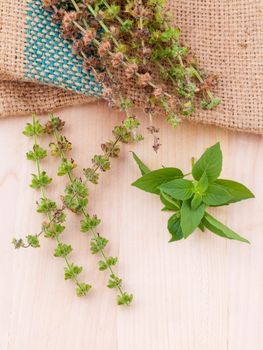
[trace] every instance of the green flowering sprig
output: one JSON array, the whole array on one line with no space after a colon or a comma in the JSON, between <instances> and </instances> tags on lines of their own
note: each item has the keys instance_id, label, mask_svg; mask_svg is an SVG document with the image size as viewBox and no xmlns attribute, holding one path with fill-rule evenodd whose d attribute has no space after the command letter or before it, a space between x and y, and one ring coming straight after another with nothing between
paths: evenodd
<instances>
[{"instance_id":1,"label":"green flowering sprig","mask_svg":"<svg viewBox=\"0 0 263 350\"><path fill-rule=\"evenodd\" d=\"M120 152L120 148L119 144L124 143L137 142L143 139L142 135L137 133L136 131L140 124L138 120L134 117L128 116L122 123L122 124L114 127L112 132L115 139L110 140L103 144L101 146L103 153L104 154L96 155L92 158L93 167L83 169L83 172L86 179L94 184L98 184L99 172L104 172L110 169L111 166L110 159L119 157Z\"/></svg>"},{"instance_id":2,"label":"green flowering sprig","mask_svg":"<svg viewBox=\"0 0 263 350\"><path fill-rule=\"evenodd\" d=\"M61 123L60 119L52 115L51 115L48 123L46 129L52 131L55 141L52 145L52 153L58 155L61 160L58 173L59 176L67 175L69 182L65 189L65 194L63 200L65 206L76 214L82 214L81 226L80 230L83 232L91 232L92 236L90 243L90 249L92 254L100 254L102 258L98 264L100 271L109 270L110 276L108 283L108 288L115 288L118 290L117 301L118 305L128 305L132 302L133 296L124 291L122 285L122 281L116 274L113 269L118 260L116 257L107 256L105 252L105 248L108 243L107 239L103 237L97 232L97 228L101 221L97 217L96 215L90 215L87 210L88 198L88 189L86 184L81 178L77 178L74 174L74 161L68 159L66 155L69 149L67 140L61 133L61 129L57 128ZM121 140L124 142L129 142L126 133L122 130L118 130L115 142L110 144L110 146L104 146L103 149L107 152L102 156L94 156L93 161L94 165L92 178L90 170L88 177L87 176L87 169L83 170L86 176L93 183L97 183L97 170L105 171L109 169L109 157L117 154L117 142ZM130 119L126 126L130 132L133 128L137 127L137 123L132 123Z\"/></svg>"},{"instance_id":3,"label":"green flowering sprig","mask_svg":"<svg viewBox=\"0 0 263 350\"><path fill-rule=\"evenodd\" d=\"M83 268L80 266L76 265L69 260L69 255L72 251L71 245L63 243L60 237L65 228L63 224L66 218L63 206L60 210L55 201L47 197L46 192L46 187L52 182L52 178L47 175L46 172L41 170L40 162L47 156L47 151L38 144L38 137L42 136L44 132L44 129L38 120L36 120L35 115L33 115L32 122L27 124L23 132L24 135L28 137L32 137L34 142L33 149L26 154L27 159L35 162L37 171L37 173L32 175L32 179L30 187L34 189L40 190L41 198L37 205L36 211L39 213L45 214L47 221L43 222L41 231L35 235L30 235L26 236L27 244L23 240L14 238L12 242L16 248L24 248L31 247L36 248L40 247L39 238L43 233L45 237L55 239L57 243L54 253L54 257L62 257L64 260L66 265L64 269L64 277L66 280L70 279L75 283L77 296L85 296L91 287L90 285L80 281L79 276Z\"/></svg>"},{"instance_id":4,"label":"green flowering sprig","mask_svg":"<svg viewBox=\"0 0 263 350\"><path fill-rule=\"evenodd\" d=\"M200 106L205 109L213 109L220 103L220 99L213 96L211 89L216 81L216 76L212 75L203 78L194 58L188 47L182 46L179 28L172 24L171 16L167 10L167 2L158 0L143 1L131 0L121 2L117 0L97 0L90 2L79 0L44 0L44 8L54 10L54 19L62 23L62 29L63 37L73 41L73 50L84 58L84 67L91 70L102 84L106 86L106 96L121 94L123 82L130 80L134 85L142 90L145 96L144 105L144 111L150 118L156 106L161 107L167 116L167 121L176 127L180 121L180 115L187 116L192 115L195 110L196 102L199 101ZM118 67L122 68L123 76L119 77L115 74ZM169 79L174 87L173 94L169 94L170 88ZM151 72L159 69L159 74L158 78ZM118 80L118 84L112 84L112 76Z\"/></svg>"},{"instance_id":5,"label":"green flowering sprig","mask_svg":"<svg viewBox=\"0 0 263 350\"><path fill-rule=\"evenodd\" d=\"M92 42L95 46L102 61L101 63L105 69L109 76L113 76L117 67L122 66L125 70L125 78L128 80L135 78L135 82L138 88L148 88L151 92L150 94L145 91L146 95L146 102L144 110L151 120L152 111L149 114L149 108L152 109L156 105L163 109L167 117L167 121L174 127L178 126L180 122L180 118L175 110L175 104L172 96L168 93L167 88L160 87L154 80L149 72L144 68L148 65L143 54L146 50L143 32L144 32L143 24L141 14L136 16L139 20L139 27L141 32L140 39L142 47L137 47L137 52L135 52L133 47L129 48L127 39L117 35L118 30L116 25L119 21L120 27L119 31L124 34L132 33L130 25L135 19L130 19L122 20L119 15L121 12L121 6L113 4L111 5L105 1L97 0L93 5L80 1L78 6L74 0L69 0L76 11L80 12L80 5L84 6L93 18L100 26L102 30L102 36L99 41L94 37ZM78 22L74 21L74 25L85 35L86 32L94 29L83 20L84 28ZM112 51L108 49L105 55L101 55L100 52L106 42L111 42ZM129 7L132 1L129 1L124 10L125 14L129 13ZM159 61L157 66L165 70ZM113 20L115 30L110 28ZM129 38L132 43L134 43L134 38ZM105 5L106 9L101 6ZM134 4L138 7L138 3ZM106 62L110 62L109 66ZM138 68L134 69L135 65ZM122 83L119 80L119 85Z\"/></svg>"},{"instance_id":6,"label":"green flowering sprig","mask_svg":"<svg viewBox=\"0 0 263 350\"><path fill-rule=\"evenodd\" d=\"M111 102L113 95L121 96L120 81L116 84L117 90L113 88L111 77L112 76L111 65L105 65L105 61L101 62L94 56L91 60L85 52L90 52L94 49L99 51L105 43L104 39L110 36L117 50L107 50L107 54L112 58L108 62L116 62L121 65L127 70L130 70L130 64L133 64L133 58L128 56L124 49L122 50L123 44L119 44L117 40L102 19L97 19L97 11L90 4L85 4L81 1L63 1L60 5L58 1L52 0L50 1L44 1L44 7L53 9L55 14L54 16L56 21L62 21L62 27L63 37L73 40L73 51L81 55L84 59L84 68L92 71L97 81L98 79L105 87L105 81L108 81L107 88L104 88L104 97ZM157 95L161 94L161 99L157 98L154 94L151 93L151 100L146 99L147 103L144 110L146 114L150 117L147 106L155 104L162 108L167 116L167 120L171 125L175 127L179 124L180 120L174 110L174 105L173 98L168 92L163 90L151 80L148 79L148 74L139 74L137 68L135 74L139 87L150 87L150 91L155 91ZM105 38L100 41L93 37L94 28L89 26L85 18L88 17L83 10L84 5L93 17L93 22L98 22L103 32L105 32ZM107 71L107 76L101 74L101 70ZM91 37L91 39L87 45L87 37ZM72 7L76 10L75 17L72 8ZM123 56L121 60L118 58L121 54ZM85 37L82 42L81 36ZM166 106L164 109L164 101ZM55 6L62 6L58 8ZM65 22L63 19L65 16ZM83 44L84 40L86 44Z\"/></svg>"}]
</instances>

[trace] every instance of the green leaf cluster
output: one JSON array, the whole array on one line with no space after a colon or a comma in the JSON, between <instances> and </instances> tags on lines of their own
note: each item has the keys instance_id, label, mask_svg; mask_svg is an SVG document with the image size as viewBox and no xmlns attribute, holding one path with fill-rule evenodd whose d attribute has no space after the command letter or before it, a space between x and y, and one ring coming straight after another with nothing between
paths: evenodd
<instances>
[{"instance_id":1,"label":"green leaf cluster","mask_svg":"<svg viewBox=\"0 0 263 350\"><path fill-rule=\"evenodd\" d=\"M84 269L80 266L78 266L73 263L72 263L65 267L64 270L64 276L65 280L71 279L75 279L82 271Z\"/></svg>"},{"instance_id":2,"label":"green leaf cluster","mask_svg":"<svg viewBox=\"0 0 263 350\"><path fill-rule=\"evenodd\" d=\"M120 148L116 141L114 142L110 140L111 141L106 142L103 144L101 144L101 147L105 155L107 155L108 158L118 158L120 153Z\"/></svg>"},{"instance_id":3,"label":"green leaf cluster","mask_svg":"<svg viewBox=\"0 0 263 350\"><path fill-rule=\"evenodd\" d=\"M89 291L92 287L92 286L88 284L83 282L79 282L77 285L76 290L76 294L81 297L84 296L86 296Z\"/></svg>"},{"instance_id":4,"label":"green leaf cluster","mask_svg":"<svg viewBox=\"0 0 263 350\"><path fill-rule=\"evenodd\" d=\"M56 202L55 202L52 200L45 197L46 198L41 198L39 203L37 203L37 212L40 213L49 213L57 209L57 207Z\"/></svg>"},{"instance_id":5,"label":"green leaf cluster","mask_svg":"<svg viewBox=\"0 0 263 350\"><path fill-rule=\"evenodd\" d=\"M113 20L117 15L118 17L118 15L120 11L120 6L113 4L111 5L106 9L105 10L103 14L103 17L108 19L109 20Z\"/></svg>"},{"instance_id":6,"label":"green leaf cluster","mask_svg":"<svg viewBox=\"0 0 263 350\"><path fill-rule=\"evenodd\" d=\"M15 249L24 248L25 248L25 241L24 243L23 239L19 238L20 239L14 238L12 240L12 244L13 244Z\"/></svg>"},{"instance_id":7,"label":"green leaf cluster","mask_svg":"<svg viewBox=\"0 0 263 350\"><path fill-rule=\"evenodd\" d=\"M114 127L112 132L116 139L123 143L128 143L134 141L139 141L143 139L142 135L136 133L136 129L139 127L140 123L138 119L134 117L128 116L127 117L122 123L123 124ZM129 100L125 99L122 103L123 109L126 109L129 104L130 106L130 103L133 103L128 99Z\"/></svg>"},{"instance_id":8,"label":"green leaf cluster","mask_svg":"<svg viewBox=\"0 0 263 350\"><path fill-rule=\"evenodd\" d=\"M64 226L59 223L53 223L53 222L46 225L43 225L43 229L45 237L48 238L55 238L59 236L65 229L65 226Z\"/></svg>"},{"instance_id":9,"label":"green leaf cluster","mask_svg":"<svg viewBox=\"0 0 263 350\"><path fill-rule=\"evenodd\" d=\"M33 147L33 151L30 151L26 153L26 156L28 160L36 161L39 160L44 159L47 155L47 151L41 147L37 144L36 143Z\"/></svg>"},{"instance_id":10,"label":"green leaf cluster","mask_svg":"<svg viewBox=\"0 0 263 350\"><path fill-rule=\"evenodd\" d=\"M116 264L118 260L118 258L116 257L109 257L105 260L101 260L98 262L99 270L102 271L103 271L112 266L116 265Z\"/></svg>"},{"instance_id":11,"label":"green leaf cluster","mask_svg":"<svg viewBox=\"0 0 263 350\"><path fill-rule=\"evenodd\" d=\"M133 295L131 294L129 294L125 292L117 296L117 301L118 305L130 305L133 299Z\"/></svg>"},{"instance_id":12,"label":"green leaf cluster","mask_svg":"<svg viewBox=\"0 0 263 350\"><path fill-rule=\"evenodd\" d=\"M160 32L160 40L163 42L167 42L171 40L178 40L180 36L180 29L177 27L166 28L161 34Z\"/></svg>"},{"instance_id":13,"label":"green leaf cluster","mask_svg":"<svg viewBox=\"0 0 263 350\"><path fill-rule=\"evenodd\" d=\"M86 215L81 221L81 231L84 232L88 232L92 230L96 229L96 227L100 224L101 220L97 218L97 216L96 215L92 216Z\"/></svg>"},{"instance_id":14,"label":"green leaf cluster","mask_svg":"<svg viewBox=\"0 0 263 350\"><path fill-rule=\"evenodd\" d=\"M121 109L125 110L130 108L133 107L133 103L131 99L127 98L121 98L120 101L120 105Z\"/></svg>"},{"instance_id":15,"label":"green leaf cluster","mask_svg":"<svg viewBox=\"0 0 263 350\"><path fill-rule=\"evenodd\" d=\"M106 171L110 169L110 162L107 156L103 155L94 155L94 157L92 159L92 163L102 171Z\"/></svg>"},{"instance_id":16,"label":"green leaf cluster","mask_svg":"<svg viewBox=\"0 0 263 350\"><path fill-rule=\"evenodd\" d=\"M88 181L89 181L94 184L98 184L99 177L99 173L98 173L92 168L84 168L83 171L84 175Z\"/></svg>"},{"instance_id":17,"label":"green leaf cluster","mask_svg":"<svg viewBox=\"0 0 263 350\"><path fill-rule=\"evenodd\" d=\"M95 254L101 252L106 246L108 242L109 241L105 238L98 235L97 236L92 238L90 244L90 249L92 254Z\"/></svg>"},{"instance_id":18,"label":"green leaf cluster","mask_svg":"<svg viewBox=\"0 0 263 350\"><path fill-rule=\"evenodd\" d=\"M88 202L87 198L76 198L76 196L66 194L63 198L63 202L65 206L73 212L78 214L82 212L82 211L86 206Z\"/></svg>"},{"instance_id":19,"label":"green leaf cluster","mask_svg":"<svg viewBox=\"0 0 263 350\"><path fill-rule=\"evenodd\" d=\"M131 130L137 129L138 128L140 124L139 120L133 117L129 117L127 118L123 121L123 125L126 129ZM131 108L131 107L132 106L128 107Z\"/></svg>"},{"instance_id":20,"label":"green leaf cluster","mask_svg":"<svg viewBox=\"0 0 263 350\"><path fill-rule=\"evenodd\" d=\"M60 135L58 143L51 142L49 145L49 146L51 153L52 156L59 156L61 152L66 153L72 150L72 145L67 139L65 136ZM46 127L47 129L47 124Z\"/></svg>"},{"instance_id":21,"label":"green leaf cluster","mask_svg":"<svg viewBox=\"0 0 263 350\"><path fill-rule=\"evenodd\" d=\"M122 125L114 127L113 131L113 135L117 138L118 138L124 143L128 143L131 139L131 133L127 128Z\"/></svg>"},{"instance_id":22,"label":"green leaf cluster","mask_svg":"<svg viewBox=\"0 0 263 350\"><path fill-rule=\"evenodd\" d=\"M40 247L40 244L39 239L37 235L29 235L27 236L26 237L29 247L30 246L34 248L36 248Z\"/></svg>"},{"instance_id":23,"label":"green leaf cluster","mask_svg":"<svg viewBox=\"0 0 263 350\"><path fill-rule=\"evenodd\" d=\"M114 274L111 274L109 279L108 282L107 287L111 289L113 288L117 288L117 287L121 286L122 280L123 279L121 279Z\"/></svg>"},{"instance_id":24,"label":"green leaf cluster","mask_svg":"<svg viewBox=\"0 0 263 350\"><path fill-rule=\"evenodd\" d=\"M173 212L173 215L169 218L167 228L171 235L171 242L188 238L198 226L202 231L206 228L217 235L230 239L237 240L248 243L248 240L242 237L220 222L207 212L207 208L225 205L254 197L253 193L245 186L232 180L220 179L223 157L219 142L206 150L197 162L193 163L191 173L193 178L191 180L184 178L190 174L184 175L180 169L176 168L163 168L152 171L134 154L132 154L143 176L135 181L132 185L144 191L159 195L164 206L163 210Z\"/></svg>"},{"instance_id":25,"label":"green leaf cluster","mask_svg":"<svg viewBox=\"0 0 263 350\"><path fill-rule=\"evenodd\" d=\"M56 257L61 257L65 258L67 256L71 253L72 249L71 245L69 245L62 243L58 243L57 247L55 248L54 255Z\"/></svg>"},{"instance_id":26,"label":"green leaf cluster","mask_svg":"<svg viewBox=\"0 0 263 350\"><path fill-rule=\"evenodd\" d=\"M76 163L72 162L73 161L63 160L59 166L57 174L59 176L63 176L69 173L77 166Z\"/></svg>"},{"instance_id":27,"label":"green leaf cluster","mask_svg":"<svg viewBox=\"0 0 263 350\"><path fill-rule=\"evenodd\" d=\"M45 171L43 171L39 174L40 175L32 174L32 180L30 186L30 187L34 189L38 189L42 188L46 186L52 182L52 178L51 178L47 175Z\"/></svg>"},{"instance_id":28,"label":"green leaf cluster","mask_svg":"<svg viewBox=\"0 0 263 350\"><path fill-rule=\"evenodd\" d=\"M65 196L63 197L63 201L66 207L68 208L75 213L81 213L87 205L88 201L88 189L86 185L80 179L76 178L74 178L74 180L67 185L65 189Z\"/></svg>"},{"instance_id":29,"label":"green leaf cluster","mask_svg":"<svg viewBox=\"0 0 263 350\"><path fill-rule=\"evenodd\" d=\"M201 107L204 109L211 110L218 106L221 102L221 99L216 97L214 98L210 101L206 101L205 99L201 101Z\"/></svg>"},{"instance_id":30,"label":"green leaf cluster","mask_svg":"<svg viewBox=\"0 0 263 350\"><path fill-rule=\"evenodd\" d=\"M36 120L31 124L32 123L27 123L25 128L23 132L24 135L28 137L37 136L41 136L43 133L43 128L39 121L40 120Z\"/></svg>"},{"instance_id":31,"label":"green leaf cluster","mask_svg":"<svg viewBox=\"0 0 263 350\"><path fill-rule=\"evenodd\" d=\"M133 21L129 19L125 20L124 20L121 25L120 30L120 31L124 33L128 32L132 29L133 23Z\"/></svg>"}]
</instances>

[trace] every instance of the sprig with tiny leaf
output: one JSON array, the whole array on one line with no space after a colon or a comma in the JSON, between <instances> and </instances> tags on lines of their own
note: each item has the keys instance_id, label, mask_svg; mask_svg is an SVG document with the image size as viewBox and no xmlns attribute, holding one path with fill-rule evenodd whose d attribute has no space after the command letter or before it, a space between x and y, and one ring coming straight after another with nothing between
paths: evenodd
<instances>
[{"instance_id":1,"label":"sprig with tiny leaf","mask_svg":"<svg viewBox=\"0 0 263 350\"><path fill-rule=\"evenodd\" d=\"M50 119L46 126L47 131L53 134L54 142L50 144L52 149L52 154L58 156L61 161L58 170L58 176L67 176L69 181L65 189L65 194L63 198L64 205L74 213L82 215L80 231L87 233L91 231L92 237L90 243L90 249L92 254L100 254L102 258L98 263L99 271L109 270L110 274L107 287L118 289L117 301L118 305L128 305L132 302L133 296L124 291L122 285L122 281L113 270L118 260L116 257L106 256L105 249L109 241L97 232L97 228L101 221L96 215L89 215L87 208L89 191L86 183L82 179L75 176L73 171L77 164L73 160L69 160L66 155L71 149L71 145L61 132L64 125L61 127L62 123L60 119L54 115L50 115ZM133 137L138 140L137 136L131 132L138 127L138 123L133 119L125 120L122 125L115 134L117 140L101 147L105 151L104 155L94 155L93 160L94 168L84 169L84 174L88 180L95 184L98 182L98 170L105 171L110 168L110 163L109 158L118 156L119 152L117 145L118 141L125 142L129 142Z\"/></svg>"},{"instance_id":2,"label":"sprig with tiny leaf","mask_svg":"<svg viewBox=\"0 0 263 350\"><path fill-rule=\"evenodd\" d=\"M54 253L54 257L61 257L65 260L64 276L65 280L71 279L76 286L76 292L78 296L85 296L91 288L89 284L79 281L79 275L83 269L82 267L77 265L69 260L69 255L72 251L72 246L67 244L63 243L60 236L65 229L64 223L66 217L63 206L60 210L55 201L47 197L46 192L46 187L52 182L52 178L49 177L46 172L41 170L41 162L47 155L47 151L38 144L38 138L44 134L44 129L39 120L36 120L35 115L32 116L32 123L27 124L23 132L25 136L33 138L33 149L26 154L27 159L35 162L37 173L32 175L31 188L39 190L41 194L41 198L37 205L36 212L46 215L47 221L43 221L41 231L37 234L33 235L29 235L26 237L27 243L25 243L23 239L18 239L14 238L12 242L16 248L24 248L31 247L36 248L40 247L39 237L43 234L47 238L55 239L57 243Z\"/></svg>"},{"instance_id":3,"label":"sprig with tiny leaf","mask_svg":"<svg viewBox=\"0 0 263 350\"><path fill-rule=\"evenodd\" d=\"M238 182L219 178L222 168L222 162L223 158L220 144L216 143L205 151L198 161L193 161L191 173L186 175L178 168L169 167L151 171L139 158L136 154L133 154L134 159L139 167L142 177L135 181L132 185L142 190L159 196L161 201L164 205L163 211L173 212L172 216L169 218L167 228L171 235L170 242L188 238L194 231L197 228L203 231L207 229L219 236L230 239L248 243L250 242L236 233L218 220L207 211L209 207L216 207L226 205L254 197L253 193L246 187ZM192 173L193 180L184 178Z\"/></svg>"},{"instance_id":4,"label":"sprig with tiny leaf","mask_svg":"<svg viewBox=\"0 0 263 350\"><path fill-rule=\"evenodd\" d=\"M143 140L143 136L136 131L140 125L140 123L138 119L132 116L128 115L126 119L125 118L121 124L122 125L118 125L113 128L112 132L114 139L101 144L101 148L104 154L95 154L92 159L93 166L89 167L83 169L83 173L86 179L93 184L97 184L99 178L100 172L104 172L111 169L111 158L118 158L120 153L120 145L121 143L125 144L133 142L138 142Z\"/></svg>"}]
</instances>

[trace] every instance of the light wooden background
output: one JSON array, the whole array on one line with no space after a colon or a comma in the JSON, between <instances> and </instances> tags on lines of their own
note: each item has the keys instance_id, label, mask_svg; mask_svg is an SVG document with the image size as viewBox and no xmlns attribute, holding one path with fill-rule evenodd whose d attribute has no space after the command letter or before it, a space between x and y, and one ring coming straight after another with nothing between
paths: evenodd
<instances>
[{"instance_id":1,"label":"light wooden background","mask_svg":"<svg viewBox=\"0 0 263 350\"><path fill-rule=\"evenodd\" d=\"M30 141L20 134L29 117L14 117L0 121L0 211L1 215L0 254L1 277L0 302L0 350L78 350L83 349L104 350L263 350L263 138L258 136L230 132L213 127L186 123L175 131L167 126L163 120L159 122L162 147L157 155L151 150L152 138L145 131L145 141L139 145L123 147L120 160L114 161L111 172L103 175L99 185L90 189L90 211L99 215L103 220L100 232L110 239L109 253L120 256L119 273L124 279L125 287L135 295L134 304L127 309L115 306L115 293L105 287L107 273L97 271L97 258L89 253L88 237L79 232L78 219L71 214L63 240L71 242L75 249L72 255L75 261L85 266L84 278L93 284L93 290L87 298L80 299L75 296L72 283L63 279L63 261L53 257L54 241L43 239L41 249L14 250L10 243L12 237L38 232L42 217L34 211L38 193L28 187L35 166L25 159L25 153L31 146ZM168 245L169 236L166 229L167 213L160 213L161 205L158 198L129 186L140 174L131 157L130 150L134 150L152 168L168 165L189 169L191 156L199 156L205 148L220 140L224 154L223 176L242 182L254 191L257 199L214 210L216 216L251 241L251 245L225 240L208 233L195 232L188 240ZM98 145L110 137L112 127L122 120L121 116L102 105L93 104L88 106L71 108L59 112L67 124L65 132L74 145L73 155L81 168L89 165L92 155L100 150ZM58 163L54 160L44 162L46 170L55 177L55 167ZM57 196L57 190L53 185L50 189L52 195ZM59 179L59 193L65 184Z\"/></svg>"}]
</instances>

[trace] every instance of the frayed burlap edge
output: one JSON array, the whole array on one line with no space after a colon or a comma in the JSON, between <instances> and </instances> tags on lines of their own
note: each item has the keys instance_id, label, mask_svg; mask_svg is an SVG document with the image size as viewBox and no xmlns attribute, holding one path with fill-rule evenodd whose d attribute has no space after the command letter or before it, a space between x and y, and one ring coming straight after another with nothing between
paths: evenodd
<instances>
[{"instance_id":1,"label":"frayed burlap edge","mask_svg":"<svg viewBox=\"0 0 263 350\"><path fill-rule=\"evenodd\" d=\"M62 89L55 88L51 86L42 85L33 83L9 81L0 81L0 117L31 114L32 112L41 113L50 112L58 108L80 104L85 104L97 100L96 98L78 94Z\"/></svg>"}]
</instances>

